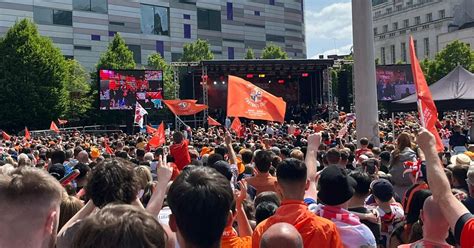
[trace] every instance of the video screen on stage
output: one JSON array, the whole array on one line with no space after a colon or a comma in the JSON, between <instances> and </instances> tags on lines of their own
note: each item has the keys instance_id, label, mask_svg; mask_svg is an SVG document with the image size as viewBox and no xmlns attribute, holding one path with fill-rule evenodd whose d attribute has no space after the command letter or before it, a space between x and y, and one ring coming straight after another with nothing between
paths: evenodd
<instances>
[{"instance_id":1,"label":"video screen on stage","mask_svg":"<svg viewBox=\"0 0 474 248\"><path fill-rule=\"evenodd\" d=\"M415 87L413 79L413 75L411 69L411 65L388 65L384 66L377 66L376 69L377 93L379 101L393 101L402 99L410 95L415 93Z\"/></svg>"},{"instance_id":2,"label":"video screen on stage","mask_svg":"<svg viewBox=\"0 0 474 248\"><path fill-rule=\"evenodd\" d=\"M100 110L129 110L134 109L137 100L143 108L149 109L154 107L161 108L161 101L163 98L163 71L159 70L99 70L100 100Z\"/></svg>"}]
</instances>

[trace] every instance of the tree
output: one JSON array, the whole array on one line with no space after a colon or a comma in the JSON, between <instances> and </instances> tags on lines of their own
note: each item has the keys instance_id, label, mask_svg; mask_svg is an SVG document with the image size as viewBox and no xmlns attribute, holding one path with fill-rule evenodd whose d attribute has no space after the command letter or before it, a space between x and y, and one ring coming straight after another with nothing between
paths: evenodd
<instances>
[{"instance_id":1,"label":"tree","mask_svg":"<svg viewBox=\"0 0 474 248\"><path fill-rule=\"evenodd\" d=\"M434 60L423 60L422 65L428 83L431 84L436 82L445 76L459 65L460 65L469 70L474 71L474 51L471 50L468 44L455 40L447 45L444 49L437 53Z\"/></svg>"},{"instance_id":2,"label":"tree","mask_svg":"<svg viewBox=\"0 0 474 248\"><path fill-rule=\"evenodd\" d=\"M151 54L148 58L148 63L147 63L149 68L160 70L163 70L164 92L164 97L167 99L174 99L178 97L176 96L175 95L175 89L177 85L174 81L174 78L173 71L170 65L163 59L159 53L153 53L155 54Z\"/></svg>"},{"instance_id":3,"label":"tree","mask_svg":"<svg viewBox=\"0 0 474 248\"><path fill-rule=\"evenodd\" d=\"M255 59L255 55L253 50L254 49L251 48L247 49L247 51L245 57L246 60Z\"/></svg>"},{"instance_id":4,"label":"tree","mask_svg":"<svg viewBox=\"0 0 474 248\"><path fill-rule=\"evenodd\" d=\"M214 57L213 53L211 52L210 45L207 41L200 39L199 39L192 43L188 43L183 46L183 55L181 59L181 61L186 62L197 62L205 60L212 60Z\"/></svg>"},{"instance_id":5,"label":"tree","mask_svg":"<svg viewBox=\"0 0 474 248\"><path fill-rule=\"evenodd\" d=\"M276 45L272 43L271 43L265 47L262 53L261 59L288 59L288 55L287 54L281 47Z\"/></svg>"},{"instance_id":6,"label":"tree","mask_svg":"<svg viewBox=\"0 0 474 248\"><path fill-rule=\"evenodd\" d=\"M129 50L123 39L118 32L116 33L112 41L109 45L107 51L101 55L97 65L97 69L133 69L137 66L133 58L133 52Z\"/></svg>"},{"instance_id":7,"label":"tree","mask_svg":"<svg viewBox=\"0 0 474 248\"><path fill-rule=\"evenodd\" d=\"M68 97L64 112L63 114L66 119L77 120L83 117L86 112L92 108L93 98L92 100L90 77L89 73L86 70L78 61L74 60L67 60L68 72L68 79L67 77L65 88L69 97Z\"/></svg>"},{"instance_id":8,"label":"tree","mask_svg":"<svg viewBox=\"0 0 474 248\"><path fill-rule=\"evenodd\" d=\"M0 87L1 91L0 98L0 124L1 128L12 129L25 125L31 128L43 128L47 126L51 120L57 119L63 112L66 102L67 95L65 88L65 83L68 77L67 65L64 57L59 48L55 46L50 39L40 35L35 24L27 19L23 19L12 26L7 32L4 38L0 42Z\"/></svg>"}]
</instances>

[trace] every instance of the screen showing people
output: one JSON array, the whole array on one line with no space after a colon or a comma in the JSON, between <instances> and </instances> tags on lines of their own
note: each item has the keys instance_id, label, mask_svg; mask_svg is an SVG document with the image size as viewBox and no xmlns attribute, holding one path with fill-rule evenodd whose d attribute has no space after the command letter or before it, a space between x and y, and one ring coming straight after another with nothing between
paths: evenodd
<instances>
[{"instance_id":1,"label":"screen showing people","mask_svg":"<svg viewBox=\"0 0 474 248\"><path fill-rule=\"evenodd\" d=\"M140 105L147 109L155 107L160 108L163 97L163 72L158 70L99 70L100 90L100 110L131 110L135 108L135 103L138 101Z\"/></svg>"},{"instance_id":2,"label":"screen showing people","mask_svg":"<svg viewBox=\"0 0 474 248\"><path fill-rule=\"evenodd\" d=\"M390 101L399 100L404 98L410 95L415 93L415 86L413 81L413 77L410 65L391 65L387 66L377 66L376 71L378 101Z\"/></svg>"}]
</instances>

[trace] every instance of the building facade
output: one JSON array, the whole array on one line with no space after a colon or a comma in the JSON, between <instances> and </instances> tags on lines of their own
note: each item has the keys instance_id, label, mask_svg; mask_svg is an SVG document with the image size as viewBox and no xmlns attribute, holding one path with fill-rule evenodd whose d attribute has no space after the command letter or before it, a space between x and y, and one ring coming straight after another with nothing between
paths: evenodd
<instances>
[{"instance_id":1,"label":"building facade","mask_svg":"<svg viewBox=\"0 0 474 248\"><path fill-rule=\"evenodd\" d=\"M303 0L1 0L0 5L0 36L4 35L15 22L23 18L29 18L37 24L41 34L49 37L61 49L65 56L76 59L89 69L93 70L102 52L106 50L109 42L118 31L134 54L134 59L138 64L145 65L149 54L159 53L168 61L178 61L182 55L183 45L194 41L199 38L207 40L216 59L243 59L247 48L252 48L259 57L263 48L270 42L282 47L291 58L306 58L306 50L304 30Z\"/></svg>"},{"instance_id":2,"label":"building facade","mask_svg":"<svg viewBox=\"0 0 474 248\"><path fill-rule=\"evenodd\" d=\"M457 31L467 24L474 21L474 0L372 0L373 4L373 11L375 50L376 57L381 65L391 64L395 64L400 62L409 63L409 37L413 36L417 56L420 60L426 58L432 58L450 42L456 37L451 34Z\"/></svg>"}]
</instances>

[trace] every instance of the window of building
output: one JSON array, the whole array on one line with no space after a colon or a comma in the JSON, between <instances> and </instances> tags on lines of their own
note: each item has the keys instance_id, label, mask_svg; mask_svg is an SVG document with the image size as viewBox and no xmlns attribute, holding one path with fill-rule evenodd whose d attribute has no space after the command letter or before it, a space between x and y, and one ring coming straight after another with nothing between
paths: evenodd
<instances>
[{"instance_id":1,"label":"window of building","mask_svg":"<svg viewBox=\"0 0 474 248\"><path fill-rule=\"evenodd\" d=\"M403 62L407 62L406 44L407 43L403 42L401 44L401 59Z\"/></svg>"},{"instance_id":2,"label":"window of building","mask_svg":"<svg viewBox=\"0 0 474 248\"><path fill-rule=\"evenodd\" d=\"M384 65L386 64L385 52L385 48L383 46L381 49L381 64Z\"/></svg>"},{"instance_id":3,"label":"window of building","mask_svg":"<svg viewBox=\"0 0 474 248\"><path fill-rule=\"evenodd\" d=\"M420 16L416 16L418 17L415 17L415 25L419 25L421 23L421 19Z\"/></svg>"},{"instance_id":4,"label":"window of building","mask_svg":"<svg viewBox=\"0 0 474 248\"><path fill-rule=\"evenodd\" d=\"M398 29L398 22L396 22L392 24L392 27L393 31L399 30Z\"/></svg>"},{"instance_id":5,"label":"window of building","mask_svg":"<svg viewBox=\"0 0 474 248\"><path fill-rule=\"evenodd\" d=\"M261 15L260 11L255 11L254 14L256 16L260 16Z\"/></svg>"},{"instance_id":6,"label":"window of building","mask_svg":"<svg viewBox=\"0 0 474 248\"><path fill-rule=\"evenodd\" d=\"M396 8L397 11L401 11L402 9L402 5L397 5Z\"/></svg>"},{"instance_id":7,"label":"window of building","mask_svg":"<svg viewBox=\"0 0 474 248\"><path fill-rule=\"evenodd\" d=\"M395 49L395 45L391 45L390 49L391 53L391 62L392 64L396 64L396 56Z\"/></svg>"},{"instance_id":8,"label":"window of building","mask_svg":"<svg viewBox=\"0 0 474 248\"><path fill-rule=\"evenodd\" d=\"M190 20L191 18L192 17L188 14L183 14L183 19Z\"/></svg>"},{"instance_id":9,"label":"window of building","mask_svg":"<svg viewBox=\"0 0 474 248\"><path fill-rule=\"evenodd\" d=\"M384 25L383 27L383 31L384 33L388 32L388 25Z\"/></svg>"},{"instance_id":10,"label":"window of building","mask_svg":"<svg viewBox=\"0 0 474 248\"><path fill-rule=\"evenodd\" d=\"M431 22L432 20L432 13L428 13L427 15L426 13L426 22Z\"/></svg>"},{"instance_id":11,"label":"window of building","mask_svg":"<svg viewBox=\"0 0 474 248\"><path fill-rule=\"evenodd\" d=\"M228 47L228 59L232 59L233 61L234 57L234 47Z\"/></svg>"},{"instance_id":12,"label":"window of building","mask_svg":"<svg viewBox=\"0 0 474 248\"><path fill-rule=\"evenodd\" d=\"M404 28L408 28L409 26L409 19L405 19L403 22L404 24Z\"/></svg>"},{"instance_id":13,"label":"window of building","mask_svg":"<svg viewBox=\"0 0 474 248\"><path fill-rule=\"evenodd\" d=\"M169 8L159 6L147 5L141 4L141 29L142 33L147 34L164 35L169 36Z\"/></svg>"},{"instance_id":14,"label":"window of building","mask_svg":"<svg viewBox=\"0 0 474 248\"><path fill-rule=\"evenodd\" d=\"M198 8L198 28L208 30L221 31L221 16L220 11L214 10L204 9Z\"/></svg>"},{"instance_id":15,"label":"window of building","mask_svg":"<svg viewBox=\"0 0 474 248\"><path fill-rule=\"evenodd\" d=\"M191 39L191 25L189 24L185 24L183 25L184 31L184 38L189 39Z\"/></svg>"},{"instance_id":16,"label":"window of building","mask_svg":"<svg viewBox=\"0 0 474 248\"><path fill-rule=\"evenodd\" d=\"M445 18L445 10L439 10L438 15L439 15L439 19L441 19Z\"/></svg>"},{"instance_id":17,"label":"window of building","mask_svg":"<svg viewBox=\"0 0 474 248\"><path fill-rule=\"evenodd\" d=\"M108 0L73 0L73 9L75 10L88 11L100 13L107 13L108 8L107 1Z\"/></svg>"},{"instance_id":18,"label":"window of building","mask_svg":"<svg viewBox=\"0 0 474 248\"><path fill-rule=\"evenodd\" d=\"M392 12L392 8L387 8L386 10L387 14L393 13Z\"/></svg>"},{"instance_id":19,"label":"window of building","mask_svg":"<svg viewBox=\"0 0 474 248\"><path fill-rule=\"evenodd\" d=\"M133 55L133 56L135 63L139 64L143 63L141 61L141 46L139 45L127 45L130 51L132 51Z\"/></svg>"},{"instance_id":20,"label":"window of building","mask_svg":"<svg viewBox=\"0 0 474 248\"><path fill-rule=\"evenodd\" d=\"M269 4L271 5L275 5L275 0L269 0Z\"/></svg>"},{"instance_id":21,"label":"window of building","mask_svg":"<svg viewBox=\"0 0 474 248\"><path fill-rule=\"evenodd\" d=\"M176 62L181 60L182 56L182 53L171 53L171 58L172 62Z\"/></svg>"},{"instance_id":22,"label":"window of building","mask_svg":"<svg viewBox=\"0 0 474 248\"><path fill-rule=\"evenodd\" d=\"M375 27L374 30L374 35L377 35L378 31L377 27Z\"/></svg>"},{"instance_id":23,"label":"window of building","mask_svg":"<svg viewBox=\"0 0 474 248\"><path fill-rule=\"evenodd\" d=\"M157 39L156 44L156 49L155 47L156 52L160 54L163 59L164 57L164 42L162 41L158 41Z\"/></svg>"},{"instance_id":24,"label":"window of building","mask_svg":"<svg viewBox=\"0 0 474 248\"><path fill-rule=\"evenodd\" d=\"M429 44L430 46L429 42L429 38L424 38L424 55L425 57L429 57L430 55L430 51Z\"/></svg>"},{"instance_id":25,"label":"window of building","mask_svg":"<svg viewBox=\"0 0 474 248\"><path fill-rule=\"evenodd\" d=\"M101 36L100 35L96 35L92 34L91 36L91 40L98 41L102 40L101 39Z\"/></svg>"},{"instance_id":26,"label":"window of building","mask_svg":"<svg viewBox=\"0 0 474 248\"><path fill-rule=\"evenodd\" d=\"M413 0L408 0L410 1L407 1L406 5L407 3L407 6L409 6L413 5Z\"/></svg>"},{"instance_id":27,"label":"window of building","mask_svg":"<svg viewBox=\"0 0 474 248\"><path fill-rule=\"evenodd\" d=\"M227 20L233 20L233 3L227 2Z\"/></svg>"},{"instance_id":28,"label":"window of building","mask_svg":"<svg viewBox=\"0 0 474 248\"><path fill-rule=\"evenodd\" d=\"M72 26L72 12L70 11L60 10L42 7L34 7L33 12L33 17L35 22L39 24L52 25L57 25Z\"/></svg>"},{"instance_id":29,"label":"window of building","mask_svg":"<svg viewBox=\"0 0 474 248\"><path fill-rule=\"evenodd\" d=\"M414 47L415 55L418 57L417 40L414 40Z\"/></svg>"}]
</instances>

